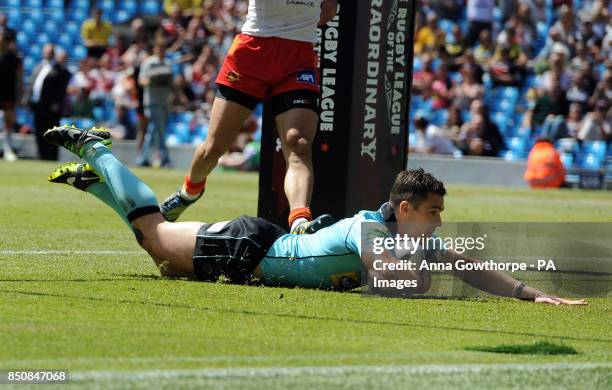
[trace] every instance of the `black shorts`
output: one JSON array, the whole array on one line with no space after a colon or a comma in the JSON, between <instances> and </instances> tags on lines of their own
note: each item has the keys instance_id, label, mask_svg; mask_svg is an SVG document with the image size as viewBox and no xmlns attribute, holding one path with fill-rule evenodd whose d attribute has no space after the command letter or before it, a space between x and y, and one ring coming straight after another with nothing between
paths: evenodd
<instances>
[{"instance_id":1,"label":"black shorts","mask_svg":"<svg viewBox=\"0 0 612 390\"><path fill-rule=\"evenodd\" d=\"M246 216L242 216L230 221L203 225L197 233L196 242L193 258L194 272L197 279L205 281L216 281L222 274L233 283L245 283L250 281L254 271L269 249L278 238L286 233L282 228L264 219Z\"/></svg>"}]
</instances>

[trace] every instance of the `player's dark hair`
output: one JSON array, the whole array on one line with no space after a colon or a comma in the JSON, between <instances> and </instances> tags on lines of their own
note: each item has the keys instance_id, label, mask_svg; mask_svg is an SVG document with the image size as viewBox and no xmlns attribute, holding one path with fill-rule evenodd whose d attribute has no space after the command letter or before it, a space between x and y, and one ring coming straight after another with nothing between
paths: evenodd
<instances>
[{"instance_id":1,"label":"player's dark hair","mask_svg":"<svg viewBox=\"0 0 612 390\"><path fill-rule=\"evenodd\" d=\"M421 168L405 170L399 173L391 190L390 197L390 203L397 208L402 201L408 201L414 208L418 208L423 201L427 198L428 193L433 193L441 196L445 196L447 192L442 182L438 180L432 175Z\"/></svg>"}]
</instances>

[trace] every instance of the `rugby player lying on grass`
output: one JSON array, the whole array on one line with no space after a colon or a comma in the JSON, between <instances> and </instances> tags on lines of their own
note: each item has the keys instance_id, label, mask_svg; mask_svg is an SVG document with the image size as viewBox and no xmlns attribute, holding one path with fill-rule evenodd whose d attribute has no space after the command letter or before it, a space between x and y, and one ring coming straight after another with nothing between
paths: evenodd
<instances>
[{"instance_id":1,"label":"rugby player lying on grass","mask_svg":"<svg viewBox=\"0 0 612 390\"><path fill-rule=\"evenodd\" d=\"M390 200L377 211L364 211L307 235L288 234L281 228L261 218L242 216L231 221L214 223L190 222L174 223L166 222L160 212L155 195L149 187L129 171L110 151L110 134L104 129L81 130L73 127L57 127L47 131L43 138L49 143L63 146L85 160L88 164L70 163L55 170L48 179L53 182L65 183L94 195L116 211L134 233L139 244L150 254L163 276L192 278L205 281L216 281L222 274L233 283L248 283L256 279L269 286L290 286L307 288L348 289L359 286L362 267L372 268L371 250L361 251L361 230L364 222L374 222L377 234L390 235L387 225L397 221L398 233L417 236L430 235L440 226L446 191L443 184L422 170L408 170L400 173L391 191ZM500 271L454 272L457 276L472 286L492 294L550 304L584 305L586 301L572 301L551 296L526 285ZM424 293L430 286L430 274L426 272L402 271L369 272L380 279L396 279L415 280L417 286L412 293ZM479 262L445 250L441 256L451 261L461 257L467 262ZM382 255L384 262L398 262L394 254L385 251Z\"/></svg>"}]
</instances>

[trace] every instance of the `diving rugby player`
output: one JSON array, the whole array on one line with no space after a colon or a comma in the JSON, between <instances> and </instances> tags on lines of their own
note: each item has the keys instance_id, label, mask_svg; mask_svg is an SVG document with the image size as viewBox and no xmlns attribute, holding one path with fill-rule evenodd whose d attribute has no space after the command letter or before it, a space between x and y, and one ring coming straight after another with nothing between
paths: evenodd
<instances>
[{"instance_id":1,"label":"diving rugby player","mask_svg":"<svg viewBox=\"0 0 612 390\"><path fill-rule=\"evenodd\" d=\"M362 227L371 222L377 227L373 231L376 237L390 236L390 223L397 223L399 233L413 236L431 236L440 225L446 191L443 183L421 169L403 171L397 177L390 194L390 200L377 211L365 211L308 235L287 234L283 229L263 219L245 216L229 221L213 223L192 222L172 223L166 221L160 212L155 195L149 187L129 171L110 151L111 140L108 131L94 128L86 131L71 127L57 127L47 131L43 138L49 143L63 146L85 160L88 164L70 163L55 170L48 179L53 182L64 183L92 194L115 210L128 226L132 229L139 244L150 254L163 276L186 277L204 281L216 281L222 274L233 283L248 283L255 279L261 280L264 285L333 289L350 289L361 285L361 272L364 267L373 270L372 251L362 247ZM586 301L572 301L548 295L498 271L483 270L471 272L455 272L456 276L475 287L492 294L551 304L584 305ZM390 278L416 281L413 293L424 293L430 286L430 274L426 272L388 271L369 271L369 277ZM448 250L442 254L448 259L462 259L467 262L479 262ZM386 263L400 262L392 252L384 251L381 256Z\"/></svg>"}]
</instances>

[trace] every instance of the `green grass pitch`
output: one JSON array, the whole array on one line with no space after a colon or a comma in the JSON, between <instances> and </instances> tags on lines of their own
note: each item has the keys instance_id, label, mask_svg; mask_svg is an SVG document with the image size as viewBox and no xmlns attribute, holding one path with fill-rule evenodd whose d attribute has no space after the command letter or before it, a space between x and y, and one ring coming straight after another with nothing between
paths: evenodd
<instances>
[{"instance_id":1,"label":"green grass pitch","mask_svg":"<svg viewBox=\"0 0 612 390\"><path fill-rule=\"evenodd\" d=\"M155 266L114 213L92 197L63 185L47 183L46 176L57 164L20 161L14 164L0 163L0 369L70 369L72 388L267 388L409 388L610 388L612 367L611 298L592 298L588 307L549 307L508 299L403 299L363 298L360 294L200 283L183 280L161 280ZM455 221L612 221L612 197L608 192L544 191L450 186L443 218ZM224 173L211 177L205 198L187 212L184 220L218 221L256 212L257 175ZM184 174L180 171L136 170L161 199L174 190ZM481 352L498 346L539 343L560 345L578 352L570 354L507 353Z\"/></svg>"}]
</instances>

